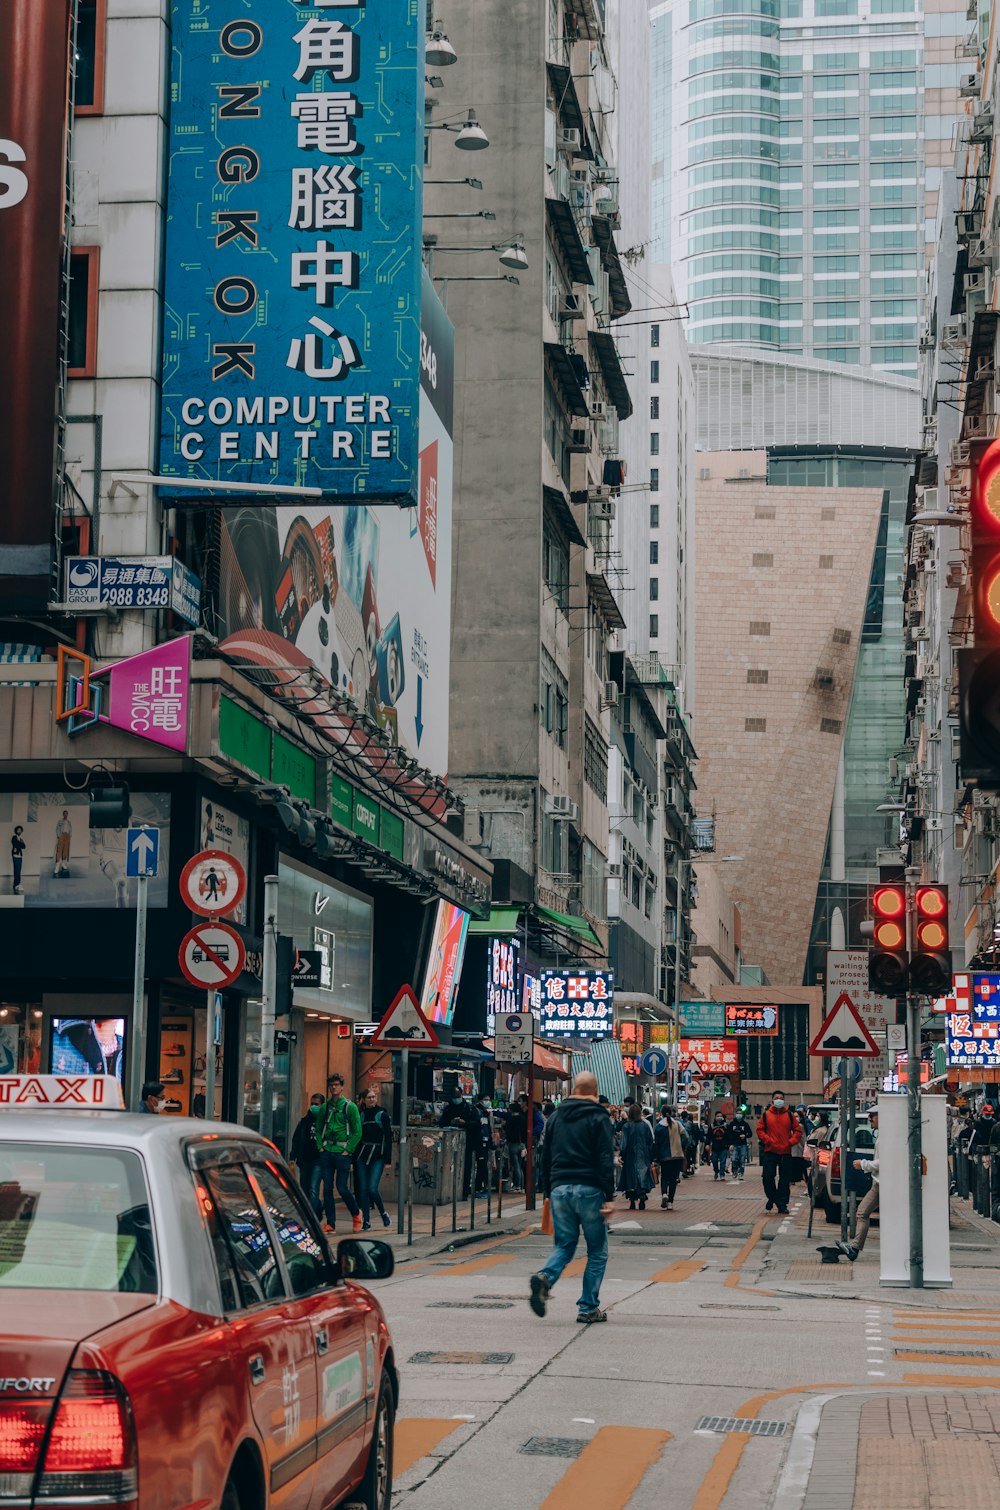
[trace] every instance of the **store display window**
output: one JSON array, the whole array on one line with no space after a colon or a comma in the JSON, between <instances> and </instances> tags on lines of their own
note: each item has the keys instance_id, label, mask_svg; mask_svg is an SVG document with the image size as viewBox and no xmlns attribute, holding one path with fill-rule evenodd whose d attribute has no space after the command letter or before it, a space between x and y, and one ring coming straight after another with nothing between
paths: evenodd
<instances>
[{"instance_id":1,"label":"store display window","mask_svg":"<svg viewBox=\"0 0 1000 1510\"><path fill-rule=\"evenodd\" d=\"M2 1001L0 1005L0 1074L37 1074L41 1072L42 1034L42 1009L34 1004L16 1004Z\"/></svg>"}]
</instances>

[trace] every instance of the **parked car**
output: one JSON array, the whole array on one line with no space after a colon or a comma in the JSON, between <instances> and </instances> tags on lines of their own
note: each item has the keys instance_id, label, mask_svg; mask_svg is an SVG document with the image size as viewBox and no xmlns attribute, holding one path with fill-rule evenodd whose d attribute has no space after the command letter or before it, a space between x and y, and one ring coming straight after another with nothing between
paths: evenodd
<instances>
[{"instance_id":1,"label":"parked car","mask_svg":"<svg viewBox=\"0 0 1000 1510\"><path fill-rule=\"evenodd\" d=\"M842 1179L842 1124L838 1121L831 1128L827 1142L817 1148L814 1137L810 1140L813 1144L813 1197L815 1205L823 1210L828 1222L839 1224L841 1217ZM874 1147L875 1135L867 1114L859 1112L856 1117L854 1143L855 1157L868 1157ZM854 1170L851 1176L860 1196L870 1185L870 1176Z\"/></svg>"},{"instance_id":2,"label":"parked car","mask_svg":"<svg viewBox=\"0 0 1000 1510\"><path fill-rule=\"evenodd\" d=\"M245 1126L74 1108L65 1098L120 1105L120 1088L106 1077L4 1077L0 1083L0 1497L22 1506L109 1504L123 1509L326 1510L347 1500L371 1510L389 1510L398 1379L389 1329L377 1300L358 1281L389 1276L394 1261L389 1245L363 1237L344 1239L332 1255L304 1197L274 1146ZM59 1109L11 1109L20 1099L27 1108L51 1085Z\"/></svg>"}]
</instances>

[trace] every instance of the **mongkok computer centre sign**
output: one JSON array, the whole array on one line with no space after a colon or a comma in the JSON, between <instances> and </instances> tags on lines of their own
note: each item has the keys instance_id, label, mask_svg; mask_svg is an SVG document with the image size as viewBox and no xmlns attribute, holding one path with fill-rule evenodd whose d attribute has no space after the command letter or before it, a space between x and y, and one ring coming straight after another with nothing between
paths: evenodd
<instances>
[{"instance_id":1,"label":"mongkok computer centre sign","mask_svg":"<svg viewBox=\"0 0 1000 1510\"><path fill-rule=\"evenodd\" d=\"M411 504L417 499L425 5L419 0L172 0L171 90L160 473L184 478L321 488L326 497ZM198 496L178 488L176 496L190 503Z\"/></svg>"}]
</instances>

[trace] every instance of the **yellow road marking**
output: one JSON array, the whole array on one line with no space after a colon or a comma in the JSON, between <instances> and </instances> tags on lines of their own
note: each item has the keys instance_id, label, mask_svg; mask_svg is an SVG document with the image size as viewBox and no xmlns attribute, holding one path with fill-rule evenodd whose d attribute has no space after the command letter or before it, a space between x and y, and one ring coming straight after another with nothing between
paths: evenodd
<instances>
[{"instance_id":1,"label":"yellow road marking","mask_svg":"<svg viewBox=\"0 0 1000 1510\"><path fill-rule=\"evenodd\" d=\"M730 1271L725 1278L724 1285L728 1288L738 1287L740 1272L747 1259L760 1240L763 1231L771 1217L764 1216L755 1224L749 1237L733 1259L730 1266Z\"/></svg>"},{"instance_id":2,"label":"yellow road marking","mask_svg":"<svg viewBox=\"0 0 1000 1510\"><path fill-rule=\"evenodd\" d=\"M589 1510L623 1510L648 1470L658 1459L672 1434L664 1430L615 1426L607 1426L599 1429L543 1502L539 1510L578 1510L582 1504Z\"/></svg>"},{"instance_id":3,"label":"yellow road marking","mask_svg":"<svg viewBox=\"0 0 1000 1510\"><path fill-rule=\"evenodd\" d=\"M567 1265L563 1272L563 1277L580 1277L584 1273L587 1261L587 1258L577 1258Z\"/></svg>"},{"instance_id":4,"label":"yellow road marking","mask_svg":"<svg viewBox=\"0 0 1000 1510\"><path fill-rule=\"evenodd\" d=\"M961 1375L914 1373L908 1373L903 1376L903 1384L913 1384L943 1386L959 1386L967 1389L972 1383L978 1388L1000 1388L1000 1376L984 1376L972 1378L967 1374ZM981 1364L987 1360L975 1360Z\"/></svg>"},{"instance_id":5,"label":"yellow road marking","mask_svg":"<svg viewBox=\"0 0 1000 1510\"><path fill-rule=\"evenodd\" d=\"M939 1310L934 1312L895 1312L896 1323L926 1323L948 1324L956 1320L975 1321L979 1320L1000 1324L1000 1311L992 1310L963 1310L948 1312Z\"/></svg>"},{"instance_id":6,"label":"yellow road marking","mask_svg":"<svg viewBox=\"0 0 1000 1510\"><path fill-rule=\"evenodd\" d=\"M661 1283L680 1283L704 1268L704 1264L696 1260L685 1260L672 1263L651 1276L651 1281Z\"/></svg>"},{"instance_id":7,"label":"yellow road marking","mask_svg":"<svg viewBox=\"0 0 1000 1510\"><path fill-rule=\"evenodd\" d=\"M974 1356L957 1353L944 1356L938 1353L930 1353L915 1351L906 1351L896 1348L895 1357L901 1362L964 1365L980 1367L985 1363L989 1364L998 1360L985 1360Z\"/></svg>"},{"instance_id":8,"label":"yellow road marking","mask_svg":"<svg viewBox=\"0 0 1000 1510\"><path fill-rule=\"evenodd\" d=\"M463 1275L475 1273L514 1261L514 1255L499 1254L480 1257L472 1260L445 1265L435 1270L435 1275Z\"/></svg>"},{"instance_id":9,"label":"yellow road marking","mask_svg":"<svg viewBox=\"0 0 1000 1510\"><path fill-rule=\"evenodd\" d=\"M951 1336L993 1339L1000 1344L1000 1329L981 1327L945 1327L929 1329L925 1327L896 1328L894 1334L902 1341L909 1342L934 1340L938 1341Z\"/></svg>"},{"instance_id":10,"label":"yellow road marking","mask_svg":"<svg viewBox=\"0 0 1000 1510\"><path fill-rule=\"evenodd\" d=\"M747 1443L751 1439L749 1433L732 1433L726 1437L701 1485L690 1510L720 1510L723 1504ZM754 1419L762 1406L774 1400L800 1393L845 1390L854 1386L841 1383L819 1384L789 1387L751 1397L733 1412L734 1417L741 1419Z\"/></svg>"},{"instance_id":11,"label":"yellow road marking","mask_svg":"<svg viewBox=\"0 0 1000 1510\"><path fill-rule=\"evenodd\" d=\"M429 1454L452 1432L465 1423L445 1418L417 1418L397 1418L394 1429L393 1458L394 1475L402 1475L423 1457Z\"/></svg>"}]
</instances>

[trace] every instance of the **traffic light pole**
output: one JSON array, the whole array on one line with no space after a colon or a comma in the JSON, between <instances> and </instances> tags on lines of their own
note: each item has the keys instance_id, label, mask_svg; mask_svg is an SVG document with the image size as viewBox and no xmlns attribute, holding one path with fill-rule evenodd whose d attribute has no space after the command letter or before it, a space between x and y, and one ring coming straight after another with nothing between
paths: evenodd
<instances>
[{"instance_id":1,"label":"traffic light pole","mask_svg":"<svg viewBox=\"0 0 1000 1510\"><path fill-rule=\"evenodd\" d=\"M909 1215L910 1285L914 1288L924 1288L922 1196L923 1157L922 1152L920 1088L920 1010L918 994L914 992L908 978L906 996L907 1026L908 1163L909 1175ZM915 888L908 875L906 888L907 904L907 956L912 959L914 950L916 905Z\"/></svg>"}]
</instances>

